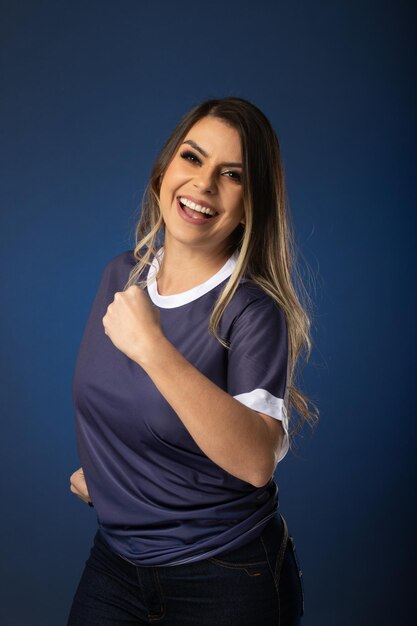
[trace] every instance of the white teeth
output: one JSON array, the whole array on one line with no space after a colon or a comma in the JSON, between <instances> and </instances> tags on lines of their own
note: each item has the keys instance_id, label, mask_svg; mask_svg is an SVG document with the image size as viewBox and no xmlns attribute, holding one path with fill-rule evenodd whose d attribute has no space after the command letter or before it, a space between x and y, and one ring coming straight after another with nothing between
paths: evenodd
<instances>
[{"instance_id":1,"label":"white teeth","mask_svg":"<svg viewBox=\"0 0 417 626\"><path fill-rule=\"evenodd\" d=\"M216 215L216 212L209 208L196 204L192 201L185 198L181 197L178 199L182 202L181 203L185 205L189 208L195 211L211 215L212 216Z\"/></svg>"}]
</instances>

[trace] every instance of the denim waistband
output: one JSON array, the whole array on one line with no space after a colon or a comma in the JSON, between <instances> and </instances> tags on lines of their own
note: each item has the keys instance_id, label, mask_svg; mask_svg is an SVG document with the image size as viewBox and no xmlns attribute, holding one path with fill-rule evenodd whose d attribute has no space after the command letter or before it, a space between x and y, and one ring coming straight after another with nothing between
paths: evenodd
<instances>
[{"instance_id":1,"label":"denim waistband","mask_svg":"<svg viewBox=\"0 0 417 626\"><path fill-rule=\"evenodd\" d=\"M258 537L256 537L247 543L229 552L220 553L216 554L216 558L220 558L226 554L241 558L243 560L253 558L257 550L262 555L261 549L263 545L263 551L267 550L268 554L272 559L274 554L276 555L278 550L277 568L281 568L279 560L282 560L285 550L288 532L285 521L278 509ZM118 562L118 566L129 575L134 574L137 568L149 569L152 567L160 568L167 567L191 567L195 564L208 559L202 559L178 565L161 565L147 566L134 564L126 558L121 555L114 552L109 545L99 528L94 539L95 545L100 549L104 550ZM262 539L262 545L260 541L260 536Z\"/></svg>"}]
</instances>

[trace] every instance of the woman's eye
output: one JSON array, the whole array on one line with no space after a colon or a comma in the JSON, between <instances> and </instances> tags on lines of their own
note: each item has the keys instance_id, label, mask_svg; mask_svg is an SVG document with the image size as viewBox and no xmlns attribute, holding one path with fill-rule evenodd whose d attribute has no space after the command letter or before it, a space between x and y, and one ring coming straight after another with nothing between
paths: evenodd
<instances>
[{"instance_id":1,"label":"woman's eye","mask_svg":"<svg viewBox=\"0 0 417 626\"><path fill-rule=\"evenodd\" d=\"M201 160L199 158L196 154L190 151L186 151L181 153L181 157L185 160L188 160L194 163L198 163L201 164Z\"/></svg>"},{"instance_id":2,"label":"woman's eye","mask_svg":"<svg viewBox=\"0 0 417 626\"><path fill-rule=\"evenodd\" d=\"M236 171L231 171L229 170L224 172L225 175L233 180L240 183L242 179L242 177L240 173Z\"/></svg>"},{"instance_id":3,"label":"woman's eye","mask_svg":"<svg viewBox=\"0 0 417 626\"><path fill-rule=\"evenodd\" d=\"M180 153L181 158L194 164L202 165L201 159L192 151L187 150ZM226 172L222 172L222 174L234 181L238 183L242 183L242 177L240 172L229 170L224 171Z\"/></svg>"}]
</instances>

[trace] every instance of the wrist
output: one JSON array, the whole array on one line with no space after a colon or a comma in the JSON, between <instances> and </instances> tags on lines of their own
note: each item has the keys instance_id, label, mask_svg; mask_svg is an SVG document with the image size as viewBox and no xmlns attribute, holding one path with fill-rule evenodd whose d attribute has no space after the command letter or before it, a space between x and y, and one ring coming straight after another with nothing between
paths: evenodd
<instances>
[{"instance_id":1,"label":"wrist","mask_svg":"<svg viewBox=\"0 0 417 626\"><path fill-rule=\"evenodd\" d=\"M148 334L145 340L141 341L139 345L134 349L133 360L146 371L153 366L160 357L166 352L167 348L171 345L164 335L159 329L153 333Z\"/></svg>"}]
</instances>

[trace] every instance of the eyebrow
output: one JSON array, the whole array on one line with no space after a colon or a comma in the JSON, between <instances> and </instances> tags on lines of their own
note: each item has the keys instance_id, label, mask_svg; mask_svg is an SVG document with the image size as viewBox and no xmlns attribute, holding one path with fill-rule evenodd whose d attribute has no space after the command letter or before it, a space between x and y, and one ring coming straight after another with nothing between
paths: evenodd
<instances>
[{"instance_id":1,"label":"eyebrow","mask_svg":"<svg viewBox=\"0 0 417 626\"><path fill-rule=\"evenodd\" d=\"M208 158L209 155L195 142L191 139L186 140L182 143L191 145L194 148L199 152L205 157ZM222 165L230 167L238 167L242 168L242 163L234 162L224 162L226 163L222 163Z\"/></svg>"}]
</instances>

